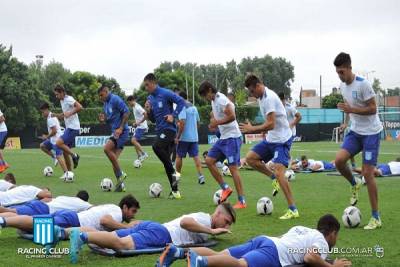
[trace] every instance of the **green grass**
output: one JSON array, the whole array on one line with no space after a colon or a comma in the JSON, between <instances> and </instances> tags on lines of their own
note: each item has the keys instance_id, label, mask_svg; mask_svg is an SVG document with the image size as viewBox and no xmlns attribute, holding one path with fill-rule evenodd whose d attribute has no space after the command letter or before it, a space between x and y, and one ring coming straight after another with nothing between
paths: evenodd
<instances>
[{"instance_id":1,"label":"green grass","mask_svg":"<svg viewBox=\"0 0 400 267\"><path fill-rule=\"evenodd\" d=\"M271 196L271 181L255 171L242 171L241 173L249 208L238 211L238 221L232 228L233 235L218 236L219 244L215 249L221 249L244 242L250 238L263 234L274 236L283 235L291 226L300 225L314 227L319 217L326 213L331 213L340 218L343 211L348 205L349 195L349 186L343 177L328 176L324 174L297 174L296 179L291 185L301 218L282 222L278 218L286 208L286 202L281 192L274 200L274 213L270 216L257 216L255 210L256 201L263 196ZM199 211L212 212L214 208L211 195L219 188L206 169L207 183L202 186L198 185L192 160L187 159L184 163L183 173L180 186L184 199L180 200L167 200L168 183L161 164L153 153L140 169L133 169L132 162L135 156L132 147L127 147L121 157L122 168L128 173L128 191L138 198L142 207L137 215L137 219L154 220L160 222L165 222L186 213ZM50 159L36 149L5 152L5 157L12 167L10 170L16 175L19 184L31 184L50 187L54 195L73 195L80 189L87 189L90 194L90 202L95 204L108 203L118 203L123 193L105 193L101 191L99 185L102 178L112 176L111 166L100 148L98 149L79 149L81 160L79 168L75 172L75 183L67 184L60 181L61 172L57 167L55 176L47 178L42 176L42 168L51 164ZM379 259L375 257L350 257L354 266L400 266L400 251L398 247L400 232L397 227L400 220L399 205L400 179L392 178L377 179L379 191L380 208L384 227L378 231L367 232L360 227L356 229L341 229L337 247L371 247L378 244L384 248L385 256ZM14 229L3 229L0 236L0 266L43 266L47 265L62 266L70 265L67 255L60 259L27 259L22 255L17 255L17 247L36 247L33 243L18 238ZM108 266L153 266L158 255L141 256L130 258L111 258L94 255L86 246L81 255L79 265ZM325 142L295 143L292 152L294 158L306 153L311 158L330 160L334 158L335 152L338 148L337 144ZM400 142L382 142L379 162L386 162L400 155ZM361 198L358 206L363 214L362 226L369 220L370 212L367 192L365 186L361 193ZM161 199L150 199L147 193L149 184L157 181L163 185L164 191ZM246 144L242 149L243 156L251 147ZM233 187L232 178L226 178L227 182ZM68 242L63 242L61 246L68 247ZM175 266L185 266L183 261ZM151 152L150 147L146 147L147 152ZM235 193L230 200L235 201ZM202 146L201 151L205 150L207 146Z\"/></svg>"}]
</instances>

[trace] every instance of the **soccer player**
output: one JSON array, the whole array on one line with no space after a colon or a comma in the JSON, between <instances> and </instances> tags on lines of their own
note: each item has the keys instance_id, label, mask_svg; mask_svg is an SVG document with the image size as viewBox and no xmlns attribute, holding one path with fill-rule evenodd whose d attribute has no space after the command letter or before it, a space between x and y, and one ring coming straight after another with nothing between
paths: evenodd
<instances>
[{"instance_id":1,"label":"soccer player","mask_svg":"<svg viewBox=\"0 0 400 267\"><path fill-rule=\"evenodd\" d=\"M331 170L335 170L336 168L334 164L334 162L330 162L322 160L318 160L308 159L306 155L302 155L300 161L298 162L294 162L292 165L292 169L295 170L305 170L318 171Z\"/></svg>"},{"instance_id":2,"label":"soccer player","mask_svg":"<svg viewBox=\"0 0 400 267\"><path fill-rule=\"evenodd\" d=\"M135 128L134 135L131 140L131 141L135 148L138 158L140 161L144 161L148 156L148 155L143 149L139 142L142 138L143 134L147 132L148 131L147 116L146 112L142 106L136 101L136 96L129 96L127 99L128 105L132 108L135 119L135 123L133 124L134 130Z\"/></svg>"},{"instance_id":3,"label":"soccer player","mask_svg":"<svg viewBox=\"0 0 400 267\"><path fill-rule=\"evenodd\" d=\"M7 127L5 122L5 118L4 114L3 114L0 109L0 173L4 172L8 167L9 169L9 164L6 163L4 159L3 152L3 150L5 147L6 142L7 138Z\"/></svg>"},{"instance_id":4,"label":"soccer player","mask_svg":"<svg viewBox=\"0 0 400 267\"><path fill-rule=\"evenodd\" d=\"M81 104L77 101L71 96L66 94L65 88L61 85L55 85L54 92L56 97L60 102L63 114L54 114L59 119L64 119L65 125L65 130L62 136L57 139L56 145L63 151L65 162L69 171L72 170L70 157L72 158L74 170L78 166L80 157L79 155L73 152L71 148L74 143L76 137L80 132L80 123L78 113L83 109Z\"/></svg>"},{"instance_id":5,"label":"soccer player","mask_svg":"<svg viewBox=\"0 0 400 267\"><path fill-rule=\"evenodd\" d=\"M104 152L110 161L112 165L115 176L117 180L117 184L115 186L115 192L125 191L126 189L124 182L128 175L122 171L118 159L129 137L129 130L127 122L129 117L129 109L123 100L118 96L110 92L108 86L102 85L98 90L98 94L101 101L104 103L103 108L104 113L99 114L99 118L100 122L105 122L110 125L112 131L112 135L105 145L104 148Z\"/></svg>"},{"instance_id":6,"label":"soccer player","mask_svg":"<svg viewBox=\"0 0 400 267\"><path fill-rule=\"evenodd\" d=\"M240 128L243 133L258 133L267 132L266 139L255 146L252 149L246 156L246 160L249 165L260 172L271 177L273 189L272 195L275 196L281 188L286 198L288 205L288 211L279 219L290 219L299 217L299 213L294 201L289 183L285 177L285 172L290 160L290 150L292 143L292 132L289 126L284 107L277 94L265 86L257 76L251 74L246 77L245 86L251 95L257 98L262 116L266 119L262 125L251 125L251 123L241 123ZM267 168L265 163L271 160L274 164L274 173Z\"/></svg>"},{"instance_id":7,"label":"soccer player","mask_svg":"<svg viewBox=\"0 0 400 267\"><path fill-rule=\"evenodd\" d=\"M385 163L377 164L377 165L374 169L374 173L375 177L380 177L388 175L400 175L400 157L395 160L396 161L391 161L387 163ZM356 168L352 170L354 171L361 174L362 172L362 168Z\"/></svg>"},{"instance_id":8,"label":"soccer player","mask_svg":"<svg viewBox=\"0 0 400 267\"><path fill-rule=\"evenodd\" d=\"M149 119L156 124L156 129L157 137L152 146L153 150L164 166L171 188L170 198L180 199L181 195L178 189L178 185L175 172L171 159L171 154L175 146L176 129L175 120L177 119L179 114L185 106L185 102L183 98L175 94L170 90L161 87L157 84L157 80L154 74L150 73L144 77L144 85L149 95L145 104L145 108ZM173 107L173 103L177 105L174 111Z\"/></svg>"},{"instance_id":9,"label":"soccer player","mask_svg":"<svg viewBox=\"0 0 400 267\"><path fill-rule=\"evenodd\" d=\"M233 191L224 180L215 163L220 159L224 157L227 159L230 172L232 175L238 196L238 201L234 206L234 208L239 209L247 207L240 175L238 168L240 165L240 150L242 142L241 139L242 134L239 129L239 126L236 120L235 109L235 105L223 94L217 91L217 90L209 81L203 81L200 86L198 92L200 96L211 102L212 106L212 115L210 120L209 129L214 130L218 128L221 136L209 151L206 160L207 165L211 173L220 186L223 191L222 192L220 198L221 203L225 201L231 195Z\"/></svg>"},{"instance_id":10,"label":"soccer player","mask_svg":"<svg viewBox=\"0 0 400 267\"><path fill-rule=\"evenodd\" d=\"M19 215L27 215L31 216L36 215L52 214L58 211L63 210L71 210L76 212L80 212L88 209L93 206L88 202L89 196L88 191L82 190L77 193L76 197L64 196L59 196L55 198L44 198L40 200L35 200L29 201L23 204L6 207L0 206L0 217L11 217Z\"/></svg>"},{"instance_id":11,"label":"soccer player","mask_svg":"<svg viewBox=\"0 0 400 267\"><path fill-rule=\"evenodd\" d=\"M198 174L198 184L205 184L205 178L202 172L201 166L201 162L199 157L198 140L198 123L200 122L200 118L196 107L187 100L187 96L185 92L180 92L179 94L182 98L186 100L186 106L181 112L178 117L179 119L177 124L178 126L178 132L175 141L177 145L176 170L176 175L180 177L182 166L182 158L185 158L187 153L188 155L193 158Z\"/></svg>"},{"instance_id":12,"label":"soccer player","mask_svg":"<svg viewBox=\"0 0 400 267\"><path fill-rule=\"evenodd\" d=\"M170 243L177 245L187 245L199 243L203 243L208 239L208 235L217 235L230 233L229 229L231 224L235 222L236 218L235 212L229 203L224 203L218 206L212 215L201 212L184 215L169 222L162 224L151 221L141 221L131 228L123 229L112 232L93 232L81 231L77 228L68 230L70 241L70 252L75 263L77 261L78 253L82 246L86 243L95 244L103 248L136 250L163 247Z\"/></svg>"},{"instance_id":13,"label":"soccer player","mask_svg":"<svg viewBox=\"0 0 400 267\"><path fill-rule=\"evenodd\" d=\"M169 267L176 259L183 259L187 258L188 267L275 267L307 264L307 266L331 266L336 267L351 266L351 262L346 259L336 259L332 264L325 261L331 248L335 246L340 228L339 222L333 215L327 214L320 218L317 225L317 230L302 226L297 226L293 227L286 233L279 237L273 237L262 235L254 238L243 244L231 247L220 252L214 251L208 248L196 248L186 249L180 248L174 245L168 245L164 251L156 264L157 267Z\"/></svg>"},{"instance_id":14,"label":"soccer player","mask_svg":"<svg viewBox=\"0 0 400 267\"><path fill-rule=\"evenodd\" d=\"M297 136L296 135L296 125L300 122L302 118L300 112L297 111L295 107L286 101L284 92L280 92L278 95L283 104L286 111L287 118L289 123L289 127L291 128L293 137Z\"/></svg>"},{"instance_id":15,"label":"soccer player","mask_svg":"<svg viewBox=\"0 0 400 267\"><path fill-rule=\"evenodd\" d=\"M68 171L66 164L62 156L63 152L56 144L56 142L61 135L62 134L60 124L57 118L51 112L48 104L44 103L40 108L42 115L47 121L48 134L41 135L44 141L40 144L40 148L44 153L48 155L53 159L57 161L64 173L59 179L65 179L68 175L72 175L72 173ZM54 156L53 154L52 150L54 152Z\"/></svg>"},{"instance_id":16,"label":"soccer player","mask_svg":"<svg viewBox=\"0 0 400 267\"><path fill-rule=\"evenodd\" d=\"M69 210L59 210L54 213L48 215L54 217L54 225L65 228L74 227L80 227L89 231L115 230L129 227L132 225L123 223L121 222L130 222L140 207L138 201L131 195L127 195L121 199L119 206L112 204L107 204L95 206L80 212ZM11 217L0 217L0 228L10 227L19 229L25 231L31 231L33 227L33 216L23 215L19 215ZM59 231L57 231L55 238L65 239L65 235Z\"/></svg>"},{"instance_id":17,"label":"soccer player","mask_svg":"<svg viewBox=\"0 0 400 267\"><path fill-rule=\"evenodd\" d=\"M15 176L11 173L7 173L4 177L4 179L0 180L0 192L4 192L15 187L16 187L16 181Z\"/></svg>"},{"instance_id":18,"label":"soccer player","mask_svg":"<svg viewBox=\"0 0 400 267\"><path fill-rule=\"evenodd\" d=\"M336 167L343 176L350 182L352 194L350 200L350 205L356 205L358 201L358 194L362 183L360 179L354 177L351 171L347 165L349 158L363 151L362 170L362 174L365 178L367 185L372 212L372 216L368 224L363 229L370 230L382 227L378 206L378 192L374 177L374 171L377 161L379 151L380 137L380 133L383 127L378 115L374 91L369 82L363 78L353 74L350 55L342 52L335 58L334 63L338 75L341 81L340 90L344 98L344 102L338 104L338 108L348 115L351 122L350 131L345 137L341 149L337 152L335 162ZM345 124L342 128L346 128Z\"/></svg>"},{"instance_id":19,"label":"soccer player","mask_svg":"<svg viewBox=\"0 0 400 267\"><path fill-rule=\"evenodd\" d=\"M4 192L0 192L0 205L4 207L19 204L36 199L51 198L52 194L48 188L39 188L35 186L29 185L21 185L10 189Z\"/></svg>"}]
</instances>

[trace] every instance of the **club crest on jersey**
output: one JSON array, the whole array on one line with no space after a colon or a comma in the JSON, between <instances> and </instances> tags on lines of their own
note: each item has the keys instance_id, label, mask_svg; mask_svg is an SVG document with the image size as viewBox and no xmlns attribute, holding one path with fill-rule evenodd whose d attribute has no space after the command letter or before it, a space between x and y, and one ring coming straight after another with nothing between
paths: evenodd
<instances>
[{"instance_id":1,"label":"club crest on jersey","mask_svg":"<svg viewBox=\"0 0 400 267\"><path fill-rule=\"evenodd\" d=\"M357 99L357 91L352 91L352 97L353 99Z\"/></svg>"}]
</instances>

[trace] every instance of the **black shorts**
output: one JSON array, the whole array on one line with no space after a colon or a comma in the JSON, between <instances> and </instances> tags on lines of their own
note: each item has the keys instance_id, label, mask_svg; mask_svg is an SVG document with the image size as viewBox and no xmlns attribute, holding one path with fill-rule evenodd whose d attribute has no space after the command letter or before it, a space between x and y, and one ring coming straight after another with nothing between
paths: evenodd
<instances>
[{"instance_id":1,"label":"black shorts","mask_svg":"<svg viewBox=\"0 0 400 267\"><path fill-rule=\"evenodd\" d=\"M154 145L165 146L173 146L175 143L176 132L171 130L164 130L160 132L162 133L157 134L157 137Z\"/></svg>"}]
</instances>

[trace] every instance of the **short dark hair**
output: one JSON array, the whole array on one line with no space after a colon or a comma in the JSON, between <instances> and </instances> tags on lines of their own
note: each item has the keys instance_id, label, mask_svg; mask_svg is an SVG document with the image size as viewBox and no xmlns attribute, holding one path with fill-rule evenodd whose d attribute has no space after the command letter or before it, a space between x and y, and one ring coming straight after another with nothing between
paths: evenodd
<instances>
[{"instance_id":1,"label":"short dark hair","mask_svg":"<svg viewBox=\"0 0 400 267\"><path fill-rule=\"evenodd\" d=\"M138 201L132 194L127 194L129 195L124 196L121 200L119 204L119 207L122 209L124 205L128 207L126 208L130 208L134 207L138 209L140 209L140 205Z\"/></svg>"},{"instance_id":2,"label":"short dark hair","mask_svg":"<svg viewBox=\"0 0 400 267\"><path fill-rule=\"evenodd\" d=\"M100 92L107 89L108 91L109 89L109 87L105 85L102 85L98 88L97 93L101 93Z\"/></svg>"},{"instance_id":3,"label":"short dark hair","mask_svg":"<svg viewBox=\"0 0 400 267\"><path fill-rule=\"evenodd\" d=\"M46 110L50 109L50 108L48 103L44 103L40 106L40 110Z\"/></svg>"},{"instance_id":4,"label":"short dark hair","mask_svg":"<svg viewBox=\"0 0 400 267\"><path fill-rule=\"evenodd\" d=\"M251 74L247 75L247 76L245 80L245 86L246 88L255 87L257 83L262 83L260 79L254 74Z\"/></svg>"},{"instance_id":5,"label":"short dark hair","mask_svg":"<svg viewBox=\"0 0 400 267\"><path fill-rule=\"evenodd\" d=\"M11 183L15 185L16 183L16 179L13 173L7 173L6 175L5 173L4 180Z\"/></svg>"},{"instance_id":6,"label":"short dark hair","mask_svg":"<svg viewBox=\"0 0 400 267\"><path fill-rule=\"evenodd\" d=\"M180 91L179 94L179 96L186 100L187 100L188 97L187 96L186 92L182 91Z\"/></svg>"},{"instance_id":7,"label":"short dark hair","mask_svg":"<svg viewBox=\"0 0 400 267\"><path fill-rule=\"evenodd\" d=\"M206 157L208 154L208 150L207 150L202 153L203 157Z\"/></svg>"},{"instance_id":8,"label":"short dark hair","mask_svg":"<svg viewBox=\"0 0 400 267\"><path fill-rule=\"evenodd\" d=\"M306 155L302 155L301 158L301 160L307 160L307 156Z\"/></svg>"},{"instance_id":9,"label":"short dark hair","mask_svg":"<svg viewBox=\"0 0 400 267\"><path fill-rule=\"evenodd\" d=\"M144 81L157 82L157 80L156 76L152 73L148 73L144 78L143 82Z\"/></svg>"},{"instance_id":10,"label":"short dark hair","mask_svg":"<svg viewBox=\"0 0 400 267\"><path fill-rule=\"evenodd\" d=\"M76 197L80 198L82 200L87 202L89 199L89 193L85 190L81 190L77 193Z\"/></svg>"},{"instance_id":11,"label":"short dark hair","mask_svg":"<svg viewBox=\"0 0 400 267\"><path fill-rule=\"evenodd\" d=\"M60 84L56 84L56 85L53 90L59 93L65 93L65 88Z\"/></svg>"},{"instance_id":12,"label":"short dark hair","mask_svg":"<svg viewBox=\"0 0 400 267\"><path fill-rule=\"evenodd\" d=\"M331 214L326 214L319 219L317 226L317 230L323 234L324 236L328 236L330 233L335 232L339 232L340 228L340 224L336 218Z\"/></svg>"},{"instance_id":13,"label":"short dark hair","mask_svg":"<svg viewBox=\"0 0 400 267\"><path fill-rule=\"evenodd\" d=\"M211 90L212 93L216 93L218 92L214 85L211 82L207 81L203 81L200 85L198 91L198 92L200 96L204 96Z\"/></svg>"},{"instance_id":14,"label":"short dark hair","mask_svg":"<svg viewBox=\"0 0 400 267\"><path fill-rule=\"evenodd\" d=\"M284 100L285 99L285 95L284 92L279 92L278 95L281 100Z\"/></svg>"},{"instance_id":15,"label":"short dark hair","mask_svg":"<svg viewBox=\"0 0 400 267\"><path fill-rule=\"evenodd\" d=\"M222 206L225 211L232 217L232 222L235 223L236 221L236 213L234 209L230 203L226 202L222 203L219 205Z\"/></svg>"},{"instance_id":16,"label":"short dark hair","mask_svg":"<svg viewBox=\"0 0 400 267\"><path fill-rule=\"evenodd\" d=\"M334 61L334 65L337 67L342 67L340 66L346 67L350 67L351 65L351 58L349 54L342 52L336 56L336 57Z\"/></svg>"},{"instance_id":17,"label":"short dark hair","mask_svg":"<svg viewBox=\"0 0 400 267\"><path fill-rule=\"evenodd\" d=\"M175 92L179 92L177 93L181 92L180 88L176 87L172 90Z\"/></svg>"},{"instance_id":18,"label":"short dark hair","mask_svg":"<svg viewBox=\"0 0 400 267\"><path fill-rule=\"evenodd\" d=\"M130 101L128 102L136 100L136 96L132 95L130 95L129 97L128 95L127 101Z\"/></svg>"}]
</instances>

